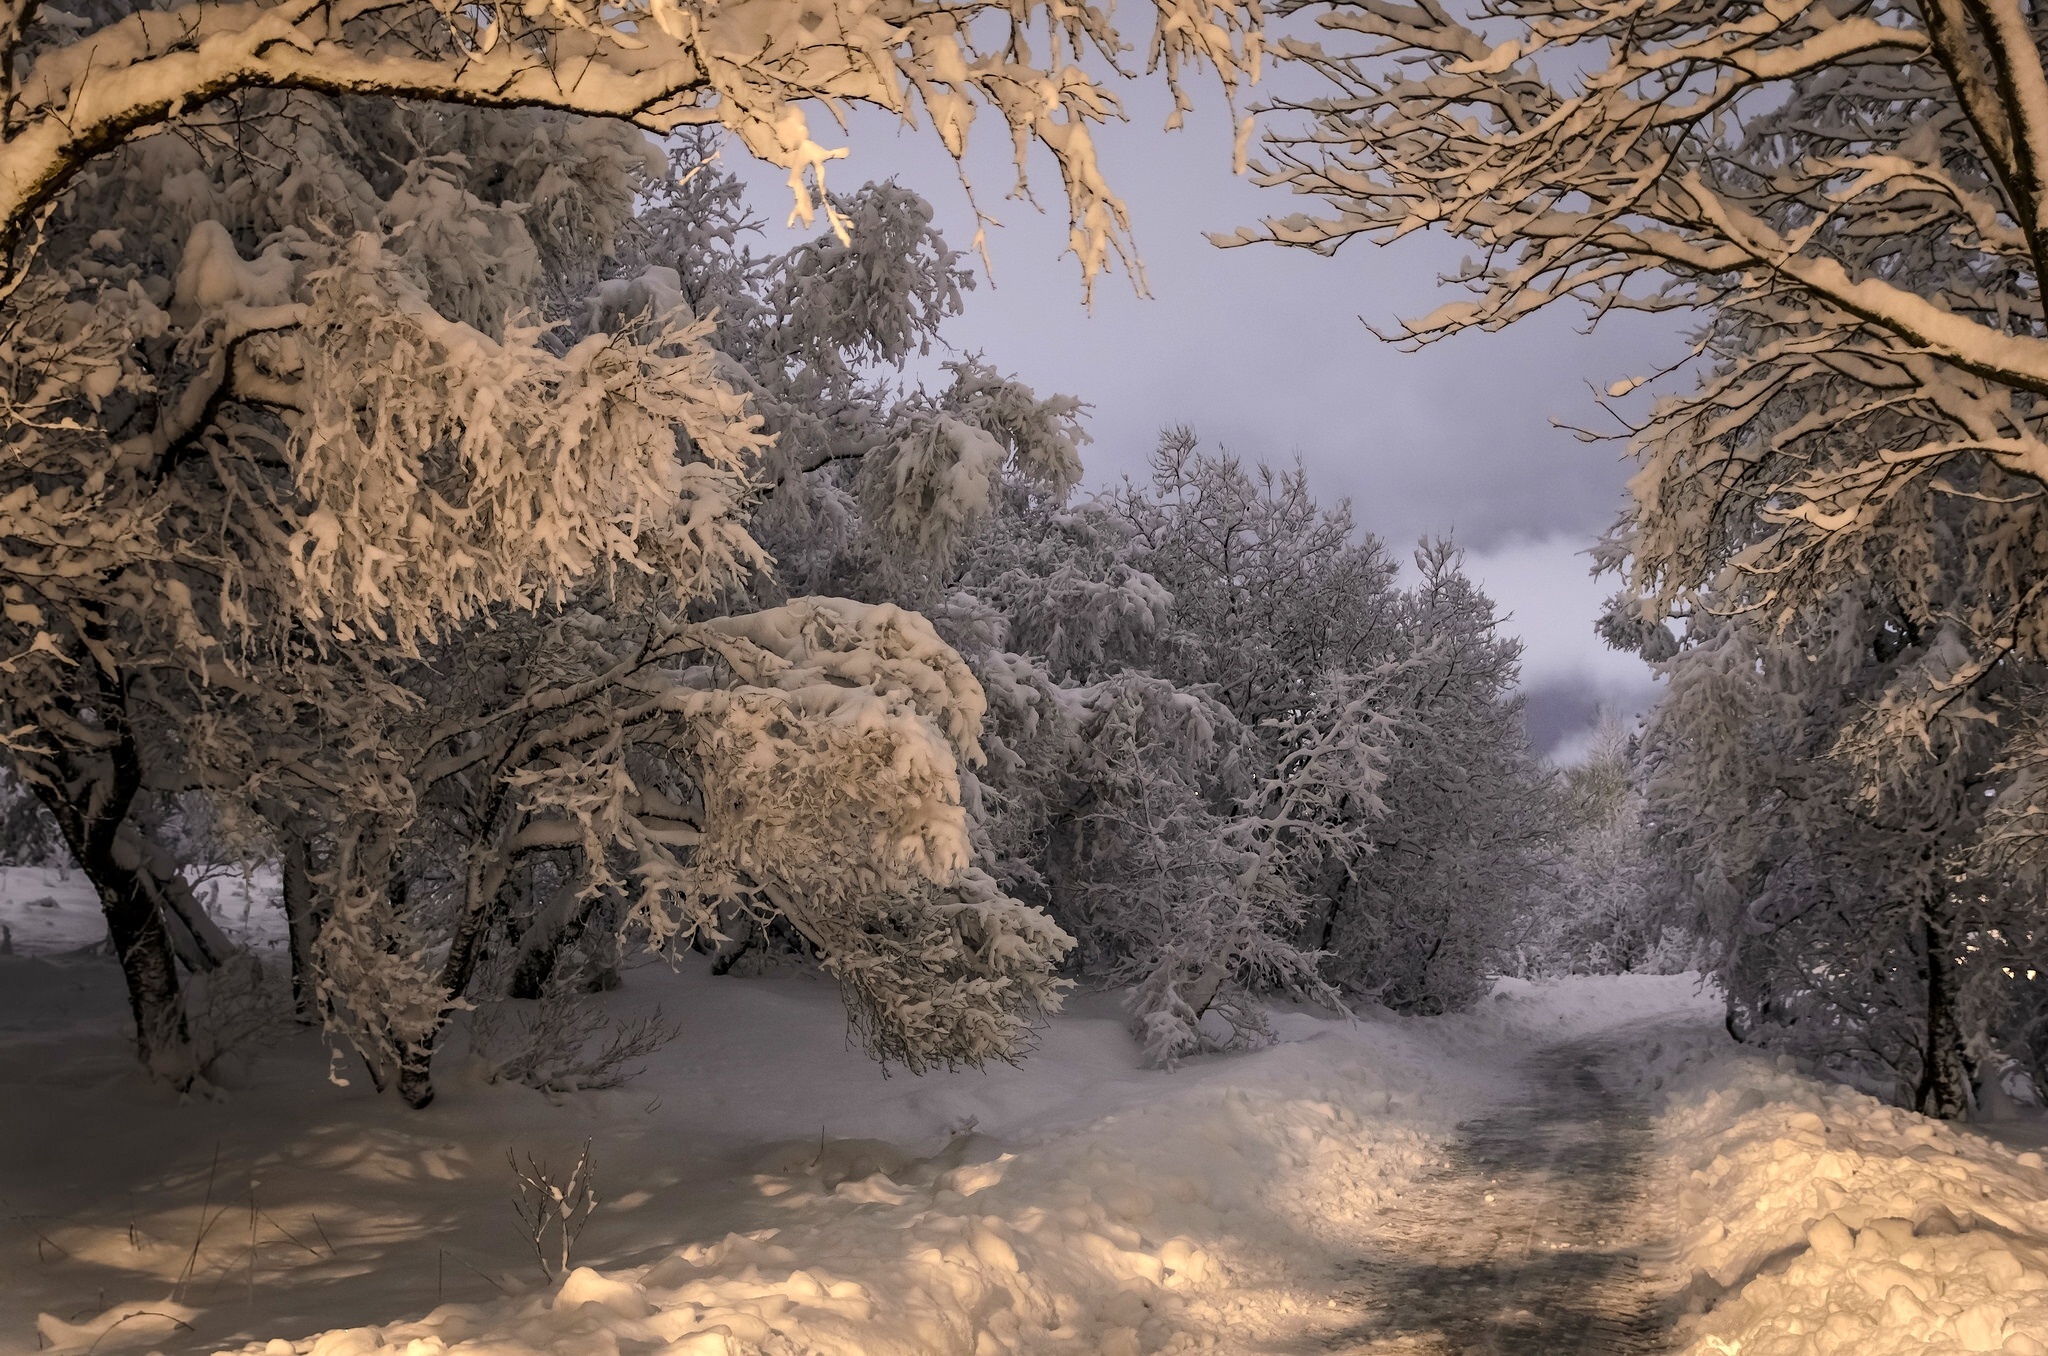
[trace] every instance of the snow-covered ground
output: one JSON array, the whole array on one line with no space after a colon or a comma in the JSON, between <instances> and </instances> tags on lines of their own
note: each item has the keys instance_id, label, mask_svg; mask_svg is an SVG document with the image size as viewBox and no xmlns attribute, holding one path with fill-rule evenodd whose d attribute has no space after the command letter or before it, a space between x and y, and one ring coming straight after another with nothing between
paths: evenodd
<instances>
[{"instance_id":1,"label":"snow-covered ground","mask_svg":"<svg viewBox=\"0 0 2048 1356\"><path fill-rule=\"evenodd\" d=\"M225 1100L178 1105L138 1088L126 1067L118 977L104 960L0 960L0 1115L5 1121L4 1175L0 1342L66 1348L200 1350L371 1324L353 1336L322 1338L321 1356L489 1333L510 1349L551 1350L573 1332L668 1343L703 1334L693 1351L800 1340L821 1351L1192 1350L1223 1333L1282 1328L1379 1201L1430 1169L1457 1118L1492 1095L1495 1072L1460 1062L1427 1028L1283 1015L1287 1043L1251 1057L1202 1059L1170 1074L1143 1069L1113 1003L1084 999L1021 1068L886 1079L848 1040L833 988L802 974L747 979L639 968L620 997L661 1007L686 1033L625 1088L549 1102L535 1093L466 1079L457 1060L434 1107L410 1114L362 1086L332 1087L315 1040L294 1035L271 1049ZM630 1293L579 1276L565 1299L547 1286L513 1215L509 1149L565 1169L589 1140L602 1202L576 1256L634 1286Z\"/></svg>"},{"instance_id":2,"label":"snow-covered ground","mask_svg":"<svg viewBox=\"0 0 2048 1356\"><path fill-rule=\"evenodd\" d=\"M2038 1136L2038 1122L1989 1126L1990 1135L1911 1115L1849 1089L1808 1079L1789 1062L1713 1049L1669 1082L1659 1127L1663 1183L1677 1206L1679 1267L1693 1314L1682 1324L1686 1356L1739 1352L1744 1356L1897 1356L1994 1351L2048 1353L2048 1171L2040 1154L1999 1141Z\"/></svg>"},{"instance_id":3,"label":"snow-covered ground","mask_svg":"<svg viewBox=\"0 0 2048 1356\"><path fill-rule=\"evenodd\" d=\"M180 1103L140 1085L128 1066L119 974L103 956L0 956L0 1351L288 1351L319 1356L767 1353L1229 1352L1312 1343L1360 1326L1330 1298L1353 1260L1386 1246L1385 1221L1431 1208L1465 1123L1525 1093L1519 1072L1542 1047L1595 1035L1634 1052L1615 1067L1657 1117L1643 1208L1677 1237L1655 1280L1679 1317L1676 1344L1689 1353L2048 1351L2048 1175L2037 1156L1902 1113L1727 1046L1716 1002L1685 977L1507 983L1476 1012L1436 1020L1281 1013L1276 1048L1146 1071L1111 999L1082 997L1022 1067L886 1078L850 1043L831 985L794 972L747 979L640 966L613 1000L629 1014L659 1008L684 1034L624 1088L558 1099L486 1082L452 1050L439 1101L417 1114L375 1095L307 1031L280 1031L218 1098ZM588 1143L600 1201L566 1280L547 1281L513 1210L513 1153L563 1175ZM1445 1231L1502 1227L1449 1211Z\"/></svg>"},{"instance_id":4,"label":"snow-covered ground","mask_svg":"<svg viewBox=\"0 0 2048 1356\"><path fill-rule=\"evenodd\" d=\"M81 871L54 867L0 866L0 951L26 955L53 955L94 946L106 940L106 929L98 898ZM186 873L197 898L226 932L266 956L282 957L285 940L284 918L277 904L279 892L276 870L267 868L249 872L231 869Z\"/></svg>"}]
</instances>

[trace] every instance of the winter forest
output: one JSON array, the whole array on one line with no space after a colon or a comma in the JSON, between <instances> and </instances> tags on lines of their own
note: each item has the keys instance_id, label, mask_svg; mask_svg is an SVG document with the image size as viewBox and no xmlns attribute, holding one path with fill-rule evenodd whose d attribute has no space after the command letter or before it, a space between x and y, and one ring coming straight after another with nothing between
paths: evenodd
<instances>
[{"instance_id":1,"label":"winter forest","mask_svg":"<svg viewBox=\"0 0 2048 1356\"><path fill-rule=\"evenodd\" d=\"M2048 1353L2048 13L2025 0L1165 0L1112 6L889 0L77 0L0 4L0 1350L325 1356L1023 1356L1027 1353ZM1548 538L1568 586L1502 567L1545 479L1578 516ZM1334 446L1291 445L1289 367L1330 378ZM1539 645L1634 675L1612 692L1574 677L1562 726L1532 664ZM1118 170L1185 142L1169 211L1122 190ZM1186 342L1222 354L1177 406L1153 397ZM1399 388L1450 363L1458 394L1412 401ZM1143 335L1109 361L1073 362L1103 332ZM1262 330L1224 279L1265 278Z\"/></svg>"}]
</instances>

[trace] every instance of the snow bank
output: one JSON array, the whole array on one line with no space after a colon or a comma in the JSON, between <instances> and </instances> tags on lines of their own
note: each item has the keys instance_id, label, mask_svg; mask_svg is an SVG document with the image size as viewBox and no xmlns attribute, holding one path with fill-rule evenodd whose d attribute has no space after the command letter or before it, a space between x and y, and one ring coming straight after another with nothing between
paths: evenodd
<instances>
[{"instance_id":1,"label":"snow bank","mask_svg":"<svg viewBox=\"0 0 2048 1356\"><path fill-rule=\"evenodd\" d=\"M0 866L0 942L17 954L49 954L89 946L106 938L104 916L95 891L82 872L38 867Z\"/></svg>"},{"instance_id":2,"label":"snow bank","mask_svg":"<svg viewBox=\"0 0 2048 1356\"><path fill-rule=\"evenodd\" d=\"M1218 1350L1218 1330L1260 1327L1296 1307L1289 1274L1368 1220L1382 1200L1436 1162L1441 1120L1415 1091L1391 1086L1354 1058L1313 1074L1297 1068L1261 1072L1246 1084L1204 1085L1108 1117L1089 1129L1014 1152L973 1131L920 1159L883 1140L809 1140L770 1146L752 1166L761 1227L683 1246L648 1264L603 1273L580 1267L550 1291L487 1305L444 1305L418 1321L332 1331L288 1346L309 1356L423 1356L446 1349L510 1356L559 1351L614 1352L627 1343L656 1344L668 1356L812 1351L822 1356L929 1356L933 1353L1101 1352L1109 1356ZM279 1356L286 1346L255 1341L242 1350Z\"/></svg>"},{"instance_id":3,"label":"snow bank","mask_svg":"<svg viewBox=\"0 0 2048 1356\"><path fill-rule=\"evenodd\" d=\"M1829 1356L1914 1356L1969 1352L2048 1353L2048 1170L2038 1154L2013 1150L1967 1130L1895 1109L1858 1092L1801 1075L1791 1061L1728 1053L1704 1062L1681 1052L1658 1125L1666 1198L1676 1202L1677 1276L1689 1314L1679 1321L1686 1356Z\"/></svg>"}]
</instances>

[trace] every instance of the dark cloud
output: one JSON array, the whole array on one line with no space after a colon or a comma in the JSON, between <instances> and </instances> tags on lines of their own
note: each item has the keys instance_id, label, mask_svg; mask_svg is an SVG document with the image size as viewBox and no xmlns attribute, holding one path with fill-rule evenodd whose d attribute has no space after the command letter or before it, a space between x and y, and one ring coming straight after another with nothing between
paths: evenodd
<instances>
[{"instance_id":1,"label":"dark cloud","mask_svg":"<svg viewBox=\"0 0 2048 1356\"><path fill-rule=\"evenodd\" d=\"M1600 692L1577 684L1547 684L1525 688L1524 720L1532 746L1546 756L1562 754L1569 758L1571 745L1594 727L1603 708Z\"/></svg>"}]
</instances>

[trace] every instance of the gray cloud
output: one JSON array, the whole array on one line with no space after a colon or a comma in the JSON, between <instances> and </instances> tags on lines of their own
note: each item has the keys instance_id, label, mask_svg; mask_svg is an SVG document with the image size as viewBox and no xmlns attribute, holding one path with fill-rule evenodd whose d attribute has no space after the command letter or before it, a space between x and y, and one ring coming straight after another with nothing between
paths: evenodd
<instances>
[{"instance_id":1,"label":"gray cloud","mask_svg":"<svg viewBox=\"0 0 2048 1356\"><path fill-rule=\"evenodd\" d=\"M1508 629L1522 639L1525 716L1532 743L1541 752L1569 762L1604 708L1626 717L1641 713L1654 701L1658 690L1649 668L1638 657L1608 649L1590 635L1590 621L1616 586L1613 578L1593 579L1580 537L1559 535L1505 542L1490 551L1471 553L1466 565L1507 618Z\"/></svg>"},{"instance_id":2,"label":"gray cloud","mask_svg":"<svg viewBox=\"0 0 2048 1356\"><path fill-rule=\"evenodd\" d=\"M1129 204L1153 297L1138 299L1121 276L1101 280L1092 314L1084 309L1075 261L1063 257L1066 216L1013 201L993 204L1005 227L988 233L996 285L977 288L950 337L1045 391L1069 392L1092 403L1089 482L1140 474L1161 426L1182 423L1248 459L1303 460L1322 498L1350 497L1359 522L1401 551L1419 535L1454 533L1510 605L1531 645L1530 692L1630 691L1623 704L1641 706L1647 679L1622 682L1589 628L1604 588L1585 582L1580 550L1614 518L1628 471L1617 443L1584 444L1551 421L1608 427L1592 392L1683 352L1674 321L1618 315L1587 336L1573 307L1492 334L1473 334L1412 354L1372 337L1366 321L1384 330L1458 296L1436 280L1458 257L1444 240L1415 238L1385 249L1354 243L1332 258L1266 246L1216 250L1204 236L1298 208L1294 199L1230 176L1224 120L1197 116L1182 134L1159 133L1156 102L1137 100L1133 122L1103 134L1101 163ZM932 199L950 239L965 244L974 226L950 162L926 133L896 135L885 121L864 116L853 125L854 158L833 167L841 184L894 175ZM1550 743L1568 739L1590 704L1546 697L1531 706ZM1001 147L984 142L969 168L985 205L1012 177ZM786 200L775 176L760 175L764 211ZM1058 177L1047 164L1036 169L1043 200L1056 203ZM1549 603L1513 581L1537 575L1556 587ZM1572 656L1570 666L1535 657L1555 650Z\"/></svg>"}]
</instances>

